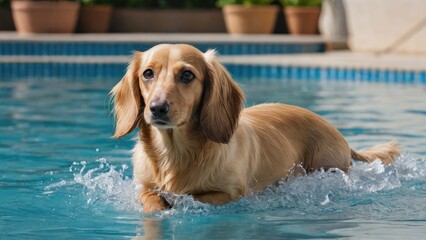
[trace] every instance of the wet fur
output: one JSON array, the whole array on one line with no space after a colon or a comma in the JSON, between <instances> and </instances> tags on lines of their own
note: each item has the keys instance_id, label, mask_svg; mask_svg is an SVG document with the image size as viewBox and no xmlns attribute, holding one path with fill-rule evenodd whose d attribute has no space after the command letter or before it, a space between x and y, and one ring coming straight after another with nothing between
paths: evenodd
<instances>
[{"instance_id":1,"label":"wet fur","mask_svg":"<svg viewBox=\"0 0 426 240\"><path fill-rule=\"evenodd\" d=\"M296 106L280 104L263 104L243 109L244 94L222 65L216 60L215 52L210 50L204 53L188 45L159 45L145 52L136 52L124 77L111 91L115 105L116 128L114 137L118 138L130 133L134 128L139 127L139 139L133 151L134 179L144 187L140 194L140 199L144 206L144 212L149 213L167 208L169 204L156 192L165 191L193 195L197 200L213 204L222 204L237 200L246 194L249 190L258 191L293 173L316 170L320 168L338 168L346 171L350 168L352 159L368 162L380 159L387 164L391 164L400 153L395 142L381 144L366 152L357 152L351 149L339 131L317 114ZM163 99L171 102L169 114L170 126L166 127L156 126L151 123L151 113L147 106L154 99ZM182 85L176 78L183 68L189 68L196 74L196 79L189 84ZM156 73L155 81L150 82L143 79L142 72L148 66L154 68ZM294 167L299 165L303 166L303 171Z\"/></svg>"}]
</instances>

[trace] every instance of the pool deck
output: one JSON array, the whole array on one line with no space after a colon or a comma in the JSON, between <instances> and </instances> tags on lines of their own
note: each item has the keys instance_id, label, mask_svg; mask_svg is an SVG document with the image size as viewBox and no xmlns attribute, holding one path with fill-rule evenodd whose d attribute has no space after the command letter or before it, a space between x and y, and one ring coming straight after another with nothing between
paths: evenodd
<instances>
[{"instance_id":1,"label":"pool deck","mask_svg":"<svg viewBox=\"0 0 426 240\"><path fill-rule=\"evenodd\" d=\"M164 33L119 33L97 34L44 34L24 35L20 35L15 32L0 32L0 41L7 41L11 40L16 41L58 41L65 42L69 41L84 42L90 41L91 42L126 42L130 41L147 42L229 42L238 43L242 42L283 43L320 43L324 42L324 39L317 35L303 36L293 36L281 34L269 35L233 35L217 33L202 33L196 34L190 33L186 34ZM342 40L333 40L337 42Z\"/></svg>"},{"instance_id":2,"label":"pool deck","mask_svg":"<svg viewBox=\"0 0 426 240\"><path fill-rule=\"evenodd\" d=\"M388 69L406 71L426 71L426 55L405 55L362 53L356 53L348 50L342 51L328 51L324 53L277 54L261 55L221 55L220 59L223 63L232 64L255 65L296 66L307 67L356 68L373 69ZM5 41L14 42L87 42L95 43L98 42L107 42L111 43L118 42L145 42L156 43L161 42L220 43L230 43L234 44L241 43L290 43L320 44L323 43L343 43L342 39L330 40L323 39L319 36L263 35L244 35L234 36L226 34L74 34L70 35L52 34L46 34L22 36L12 32L2 32L0 35L0 43ZM15 55L2 55L0 58L0 63L26 63L30 62L37 63L59 62L66 63L125 63L129 61L130 55L100 56L89 55L81 56L68 56L48 55L41 56Z\"/></svg>"},{"instance_id":3,"label":"pool deck","mask_svg":"<svg viewBox=\"0 0 426 240\"><path fill-rule=\"evenodd\" d=\"M344 51L334 51L322 53L301 54L283 55L275 55L239 56L224 56L220 58L223 63L255 64L258 65L275 65L290 66L313 67L323 67L364 69L385 69L407 71L426 71L426 55L399 55L385 54L381 55L368 53L355 53L348 50Z\"/></svg>"}]
</instances>

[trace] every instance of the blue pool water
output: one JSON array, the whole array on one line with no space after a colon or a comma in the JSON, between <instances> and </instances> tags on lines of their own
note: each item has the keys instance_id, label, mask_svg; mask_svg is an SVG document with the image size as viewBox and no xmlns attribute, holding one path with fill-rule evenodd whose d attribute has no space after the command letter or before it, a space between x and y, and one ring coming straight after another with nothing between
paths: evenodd
<instances>
[{"instance_id":1,"label":"blue pool water","mask_svg":"<svg viewBox=\"0 0 426 240\"><path fill-rule=\"evenodd\" d=\"M189 196L175 196L175 208L153 215L144 215L135 195L138 188L132 181L132 169L129 150L134 146L131 137L119 140L110 139L114 124L110 112L111 108L107 94L117 80L56 80L28 79L19 81L0 81L0 239L116 239L125 238L150 239L328 239L332 238L357 239L424 239L426 229L426 85L412 85L323 81L302 81L263 79L257 80L239 79L248 97L247 105L265 102L280 102L299 105L321 114L341 130L354 149L365 149L376 143L395 139L400 143L403 154L395 165L386 167L377 162L371 164L355 163L353 168L346 174L342 172L319 172L282 182L261 192L223 206L212 206L195 201Z\"/></svg>"}]
</instances>

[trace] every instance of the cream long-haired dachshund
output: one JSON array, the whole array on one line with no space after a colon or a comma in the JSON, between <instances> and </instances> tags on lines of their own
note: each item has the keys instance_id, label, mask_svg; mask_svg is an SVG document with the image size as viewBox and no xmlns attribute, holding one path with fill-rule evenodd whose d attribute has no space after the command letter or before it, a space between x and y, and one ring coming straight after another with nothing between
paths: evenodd
<instances>
[{"instance_id":1,"label":"cream long-haired dachshund","mask_svg":"<svg viewBox=\"0 0 426 240\"><path fill-rule=\"evenodd\" d=\"M115 138L119 138L130 133L134 128L139 127L139 139L134 149L133 160L135 181L143 186L139 196L146 214L170 207L168 203L158 192L165 191L183 194L189 194L199 201L216 205L238 200L251 190L256 192L292 174L295 166L302 166L307 173L322 168L326 169L337 168L346 171L351 167L352 159L368 162L380 159L386 164L391 164L400 153L395 142L380 144L367 151L359 152L353 151L338 130L320 116L303 108L281 104L262 104L247 108L243 107L244 93L217 59L213 50L204 53L189 45L180 44L176 45L162 44L143 52L136 52L124 77L111 91L115 104L114 108L116 120Z\"/></svg>"}]
</instances>

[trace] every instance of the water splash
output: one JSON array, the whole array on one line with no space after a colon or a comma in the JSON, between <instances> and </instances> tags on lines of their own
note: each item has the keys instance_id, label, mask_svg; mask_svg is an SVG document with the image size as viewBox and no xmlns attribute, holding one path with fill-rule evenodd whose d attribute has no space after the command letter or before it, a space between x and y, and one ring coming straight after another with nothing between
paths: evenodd
<instances>
[{"instance_id":1,"label":"water splash","mask_svg":"<svg viewBox=\"0 0 426 240\"><path fill-rule=\"evenodd\" d=\"M59 182L51 184L45 187L45 191L49 193L55 191L60 191L60 187L68 186L81 187L86 199L87 204L92 204L94 205L99 203L108 205L112 205L119 210L141 211L141 207L136 198L136 193L139 191L139 187L124 173L129 169L128 165L124 164L117 166L108 163L106 158L101 158L90 164L84 161L78 162L74 162L69 168L69 172L73 174L73 179L69 181L62 180Z\"/></svg>"},{"instance_id":2,"label":"water splash","mask_svg":"<svg viewBox=\"0 0 426 240\"><path fill-rule=\"evenodd\" d=\"M394 166L384 166L379 160L369 164L356 162L350 171L346 173L338 169L332 169L327 171L321 170L308 175L291 178L269 187L259 193L252 193L238 201L221 206L214 206L196 201L193 196L169 193L165 193L173 202L174 207L157 215L164 216L187 214L227 214L268 210L275 209L297 209L301 215L313 212L330 211L336 211L344 205L352 204L352 205L372 203L375 195L401 188L404 181L426 181L426 161L407 155L401 155ZM70 171L73 175L73 180L68 182L63 180L45 187L46 192L59 191L64 186L80 186L84 193L87 204L96 204L113 205L116 209L142 212L143 208L138 201L137 192L141 188L130 179L129 167L125 164L117 166L110 164L104 157L91 164L85 162L75 163L70 167Z\"/></svg>"},{"instance_id":3,"label":"water splash","mask_svg":"<svg viewBox=\"0 0 426 240\"><path fill-rule=\"evenodd\" d=\"M403 154L405 155L401 155L397 162L395 164L396 167L401 178L401 179L406 180L417 180L426 181L426 159L419 159L409 154Z\"/></svg>"}]
</instances>

